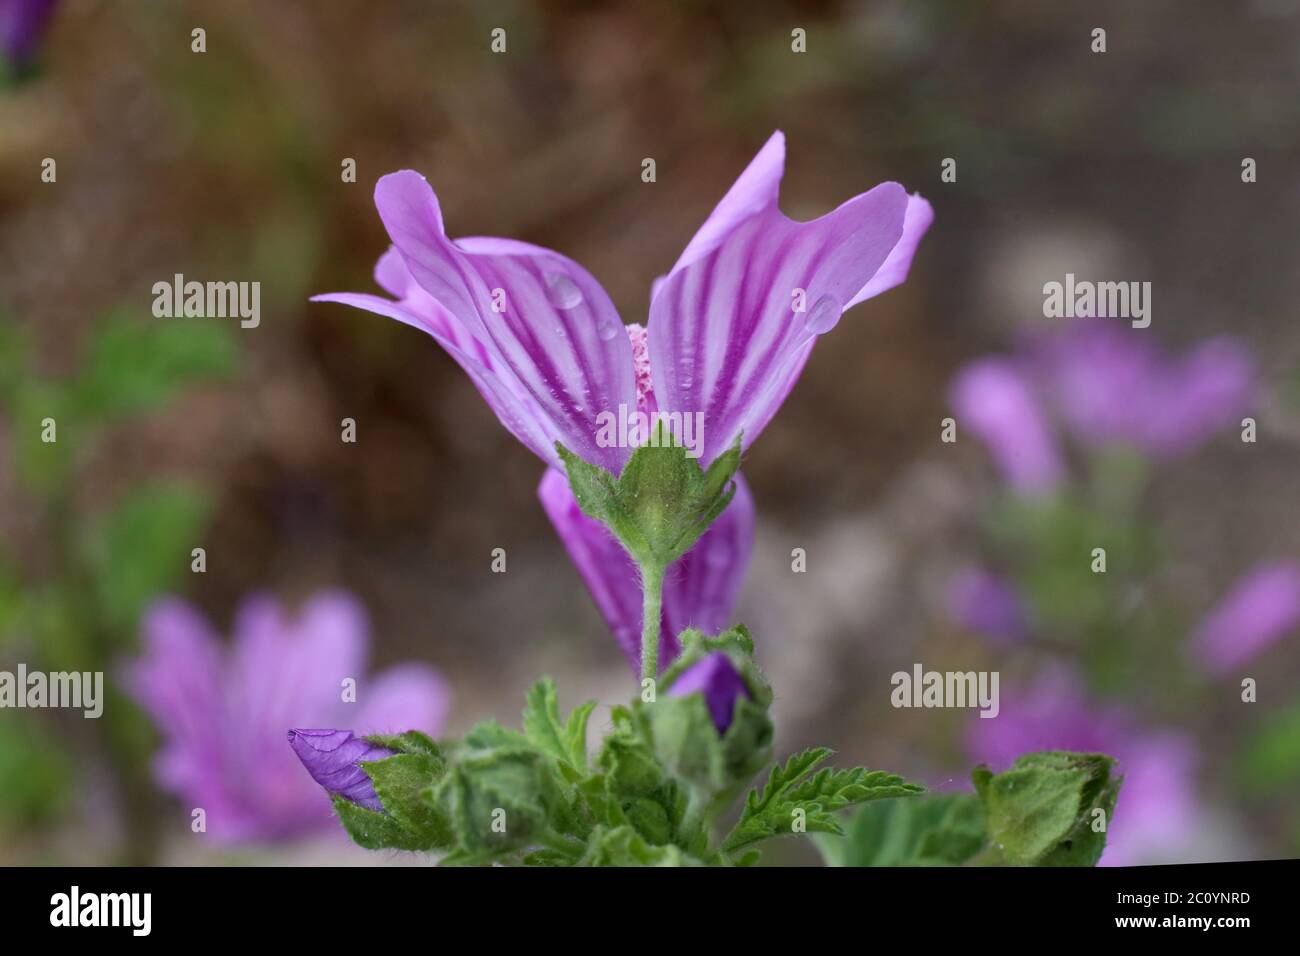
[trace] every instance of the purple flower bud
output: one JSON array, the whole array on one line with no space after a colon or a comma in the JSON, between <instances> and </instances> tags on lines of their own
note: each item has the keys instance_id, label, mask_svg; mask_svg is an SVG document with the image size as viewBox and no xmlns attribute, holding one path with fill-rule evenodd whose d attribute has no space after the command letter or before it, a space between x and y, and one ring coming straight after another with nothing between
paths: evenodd
<instances>
[{"instance_id":1,"label":"purple flower bud","mask_svg":"<svg viewBox=\"0 0 1300 956\"><path fill-rule=\"evenodd\" d=\"M355 736L351 730L295 729L287 732L289 744L314 780L332 795L338 795L367 809L382 813L383 806L376 793L371 779L359 765L362 761L377 761L393 755L392 751Z\"/></svg>"},{"instance_id":2,"label":"purple flower bud","mask_svg":"<svg viewBox=\"0 0 1300 956\"><path fill-rule=\"evenodd\" d=\"M714 651L684 671L672 685L668 692L669 696L684 696L698 692L703 694L714 724L720 734L724 734L732 722L736 702L740 697L750 698L751 694L727 654L720 651Z\"/></svg>"},{"instance_id":3,"label":"purple flower bud","mask_svg":"<svg viewBox=\"0 0 1300 956\"><path fill-rule=\"evenodd\" d=\"M1191 640L1192 649L1206 670L1221 675L1246 662L1292 630L1300 627L1300 561L1277 561L1260 565L1248 572L1202 622Z\"/></svg>"}]
</instances>

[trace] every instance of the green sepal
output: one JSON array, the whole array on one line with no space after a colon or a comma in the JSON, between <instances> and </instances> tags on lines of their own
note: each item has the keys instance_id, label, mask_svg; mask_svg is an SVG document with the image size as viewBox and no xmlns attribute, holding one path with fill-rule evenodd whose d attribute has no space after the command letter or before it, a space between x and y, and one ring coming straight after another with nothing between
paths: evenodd
<instances>
[{"instance_id":1,"label":"green sepal","mask_svg":"<svg viewBox=\"0 0 1300 956\"><path fill-rule=\"evenodd\" d=\"M363 848L372 850L395 849L415 851L429 849L419 835L409 830L393 816L364 808L336 794L332 799L335 811L345 829L354 842Z\"/></svg>"},{"instance_id":2,"label":"green sepal","mask_svg":"<svg viewBox=\"0 0 1300 956\"><path fill-rule=\"evenodd\" d=\"M678 444L662 421L658 423L652 441L635 449L618 477L584 461L557 442L556 448L564 464L573 494L583 513L607 526L641 567L666 568L689 549L729 504L735 492L733 477L740 464L741 438L705 469Z\"/></svg>"},{"instance_id":3,"label":"green sepal","mask_svg":"<svg viewBox=\"0 0 1300 956\"><path fill-rule=\"evenodd\" d=\"M984 809L989 846L976 862L991 864L1038 866L1095 866L1105 848L1105 829L1096 829L1095 820L1109 826L1123 777L1111 777L1116 761L1103 754L1050 751L1023 755L1006 771L996 775L986 766L976 767L971 777Z\"/></svg>"},{"instance_id":4,"label":"green sepal","mask_svg":"<svg viewBox=\"0 0 1300 956\"><path fill-rule=\"evenodd\" d=\"M376 793L386 812L410 837L409 843L419 844L402 848L428 850L447 849L455 843L448 817L427 798L428 791L443 777L447 766L440 756L426 753L400 753L382 760L361 762L359 766L372 780Z\"/></svg>"}]
</instances>

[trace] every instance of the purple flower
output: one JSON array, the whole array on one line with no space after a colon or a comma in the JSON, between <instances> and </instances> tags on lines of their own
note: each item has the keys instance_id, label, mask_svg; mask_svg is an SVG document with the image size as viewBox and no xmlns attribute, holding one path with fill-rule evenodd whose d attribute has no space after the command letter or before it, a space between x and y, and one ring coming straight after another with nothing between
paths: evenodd
<instances>
[{"instance_id":1,"label":"purple flower","mask_svg":"<svg viewBox=\"0 0 1300 956\"><path fill-rule=\"evenodd\" d=\"M1249 356L1238 344L1224 336L1204 341L1180 358L1164 353L1147 334L1104 319L1079 319L1031 349L1040 385L1079 441L1089 448L1123 444L1164 460L1191 453L1217 431L1238 420L1251 405L1254 388L1254 373Z\"/></svg>"},{"instance_id":2,"label":"purple flower","mask_svg":"<svg viewBox=\"0 0 1300 956\"><path fill-rule=\"evenodd\" d=\"M1024 639L1028 630L1026 610L1012 585L1004 578L984 569L970 568L961 571L950 581L946 597L949 614L954 623L967 630L998 641L1014 642Z\"/></svg>"},{"instance_id":3,"label":"purple flower","mask_svg":"<svg viewBox=\"0 0 1300 956\"><path fill-rule=\"evenodd\" d=\"M16 64L26 64L33 56L45 33L58 0L0 0L0 55Z\"/></svg>"},{"instance_id":4,"label":"purple flower","mask_svg":"<svg viewBox=\"0 0 1300 956\"><path fill-rule=\"evenodd\" d=\"M832 329L845 309L901 283L933 214L927 202L894 183L882 184L810 223L793 222L778 210L778 191L784 164L784 137L775 133L724 197L653 293L646 329L624 325L608 295L584 268L556 252L504 238L447 238L437 197L423 177L409 169L382 177L375 188L376 207L394 245L376 265L376 280L394 299L362 294L330 294L313 300L341 302L394 318L426 331L464 368L505 427L552 467L563 468L554 446L557 440L584 460L618 474L631 450L601 437L602 424L622 410L705 416L701 463L707 465L741 433L747 446L755 440L794 385L818 336Z\"/></svg>"},{"instance_id":5,"label":"purple flower","mask_svg":"<svg viewBox=\"0 0 1300 956\"><path fill-rule=\"evenodd\" d=\"M340 796L367 809L382 813L383 805L376 793L371 779L360 766L362 762L380 760L393 755L393 751L369 742L345 730L292 729L287 732L288 741L294 752L315 781L329 793Z\"/></svg>"},{"instance_id":6,"label":"purple flower","mask_svg":"<svg viewBox=\"0 0 1300 956\"><path fill-rule=\"evenodd\" d=\"M1002 359L983 359L966 366L959 374L952 387L950 397L959 425L972 431L985 445L1005 479L1019 492L1032 496L1051 492L1060 484L1064 471L1061 455L1041 408L1041 400L1033 392L1027 377L1016 362Z\"/></svg>"},{"instance_id":7,"label":"purple flower","mask_svg":"<svg viewBox=\"0 0 1300 956\"><path fill-rule=\"evenodd\" d=\"M1206 671L1221 675L1242 665L1284 636L1300 627L1300 561L1283 560L1258 565L1240 579L1225 598L1202 621L1191 639L1191 648Z\"/></svg>"},{"instance_id":8,"label":"purple flower","mask_svg":"<svg viewBox=\"0 0 1300 956\"><path fill-rule=\"evenodd\" d=\"M1025 753L1054 749L1108 753L1119 761L1118 771L1124 778L1113 819L1109 823L1102 865L1130 865L1147 862L1174 862L1197 837L1202 815L1195 793L1196 746L1188 735L1171 731L1149 729L1136 724L1126 711L1090 702L1073 672L1060 669L1046 672L1033 685L1018 692L1003 690L998 717L971 719L966 745L972 759L989 764L996 772L1004 769Z\"/></svg>"},{"instance_id":9,"label":"purple flower","mask_svg":"<svg viewBox=\"0 0 1300 956\"><path fill-rule=\"evenodd\" d=\"M662 603L662 623L659 660L661 671L681 652L676 635L690 626L712 635L727 627L748 564L753 542L755 508L746 480L737 472L735 494L730 504L690 551L669 568L666 575ZM581 513L564 473L548 468L537 490L542 504L589 589L602 616L636 674L640 675L640 640L643 610L641 585L637 568L622 546L602 524Z\"/></svg>"},{"instance_id":10,"label":"purple flower","mask_svg":"<svg viewBox=\"0 0 1300 956\"><path fill-rule=\"evenodd\" d=\"M668 695L680 697L695 693L702 693L714 724L720 734L725 734L733 719L737 699L752 697L742 678L725 652L716 651L709 654L683 672L674 682L668 691Z\"/></svg>"},{"instance_id":11,"label":"purple flower","mask_svg":"<svg viewBox=\"0 0 1300 956\"><path fill-rule=\"evenodd\" d=\"M154 762L158 784L191 807L205 810L208 837L220 842L278 840L335 828L328 803L284 742L287 727L353 726L363 733L401 732L413 728L436 734L445 719L451 695L440 675L425 665L407 664L367 678L368 626L357 600L341 592L325 592L308 600L292 618L271 598L259 595L244 602L236 615L233 645L225 647L206 621L189 605L177 599L163 599L151 607L143 620L144 655L128 667L124 681L127 690L152 718L163 736L163 745ZM345 701L346 691L355 685L355 704Z\"/></svg>"}]
</instances>

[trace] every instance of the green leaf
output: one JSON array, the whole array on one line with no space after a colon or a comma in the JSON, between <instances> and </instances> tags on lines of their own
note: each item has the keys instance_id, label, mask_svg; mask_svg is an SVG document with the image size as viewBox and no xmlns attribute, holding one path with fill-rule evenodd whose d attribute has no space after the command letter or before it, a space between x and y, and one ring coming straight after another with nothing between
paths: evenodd
<instances>
[{"instance_id":1,"label":"green leaf","mask_svg":"<svg viewBox=\"0 0 1300 956\"><path fill-rule=\"evenodd\" d=\"M903 799L890 799L864 804L853 815L843 836L819 832L813 839L829 865L854 867L921 866L956 866L972 858L985 844L983 813L979 799L973 794L947 793L920 795Z\"/></svg>"},{"instance_id":2,"label":"green leaf","mask_svg":"<svg viewBox=\"0 0 1300 956\"><path fill-rule=\"evenodd\" d=\"M566 723L563 737L571 757L570 761L576 769L583 772L587 771L587 732L589 719L597 704L597 700L589 700L576 708L571 712Z\"/></svg>"},{"instance_id":3,"label":"green leaf","mask_svg":"<svg viewBox=\"0 0 1300 956\"><path fill-rule=\"evenodd\" d=\"M167 483L137 488L91 526L83 542L87 562L92 570L97 595L108 626L128 629L134 626L144 605L157 594L174 586L190 569L191 549L202 544L200 534L210 510L207 497L185 486Z\"/></svg>"},{"instance_id":4,"label":"green leaf","mask_svg":"<svg viewBox=\"0 0 1300 956\"><path fill-rule=\"evenodd\" d=\"M662 867L703 866L701 861L687 854L679 847L672 845L651 845L630 825L609 829L598 827L592 833L586 853L579 862L579 866Z\"/></svg>"},{"instance_id":5,"label":"green leaf","mask_svg":"<svg viewBox=\"0 0 1300 956\"><path fill-rule=\"evenodd\" d=\"M147 321L119 313L99 324L72 392L75 411L84 420L109 420L159 407L171 399L180 388L198 380L225 377L235 366L237 351L230 328L219 322Z\"/></svg>"},{"instance_id":6,"label":"green leaf","mask_svg":"<svg viewBox=\"0 0 1300 956\"><path fill-rule=\"evenodd\" d=\"M534 846L550 833L552 814L561 809L559 787L554 777L553 764L546 754L531 748L497 747L487 750L457 748L445 775L432 790L432 797L450 821L459 847L470 854L506 854Z\"/></svg>"},{"instance_id":7,"label":"green leaf","mask_svg":"<svg viewBox=\"0 0 1300 956\"><path fill-rule=\"evenodd\" d=\"M704 471L660 421L656 427L652 441L635 449L618 477L582 460L557 443L575 498L584 513L606 525L642 567L665 568L687 551L727 506L735 492L733 477L740 464L740 439Z\"/></svg>"},{"instance_id":8,"label":"green leaf","mask_svg":"<svg viewBox=\"0 0 1300 956\"><path fill-rule=\"evenodd\" d=\"M723 850L734 852L758 841L801 831L843 833L834 811L870 801L921 793L925 789L896 775L860 768L838 771L828 768L812 773L832 752L826 748L811 748L793 756L783 765L775 765L763 790L750 792L739 822L723 843Z\"/></svg>"},{"instance_id":9,"label":"green leaf","mask_svg":"<svg viewBox=\"0 0 1300 956\"><path fill-rule=\"evenodd\" d=\"M1040 866L1094 866L1105 847L1105 831L1097 825L1109 825L1122 779L1110 777L1116 761L1105 755L1051 751L1021 756L1008 771L995 775L984 765L973 771L972 778L984 810L990 847L980 862Z\"/></svg>"}]
</instances>

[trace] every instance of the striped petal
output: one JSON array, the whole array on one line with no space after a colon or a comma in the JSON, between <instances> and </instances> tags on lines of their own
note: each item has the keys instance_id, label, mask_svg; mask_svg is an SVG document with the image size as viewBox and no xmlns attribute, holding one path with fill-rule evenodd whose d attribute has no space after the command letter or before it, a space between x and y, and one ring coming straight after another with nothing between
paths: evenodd
<instances>
[{"instance_id":1,"label":"striped petal","mask_svg":"<svg viewBox=\"0 0 1300 956\"><path fill-rule=\"evenodd\" d=\"M801 224L784 216L776 205L784 158L784 138L777 132L757 155L687 247L652 299L649 327L649 349L655 392L661 410L704 413L706 430L702 463L706 464L742 434L748 447L770 420L797 379L817 337L833 328L845 308L901 281L931 214L923 200L911 201L902 186L889 182L858 196L817 220Z\"/></svg>"},{"instance_id":2,"label":"striped petal","mask_svg":"<svg viewBox=\"0 0 1300 956\"><path fill-rule=\"evenodd\" d=\"M409 272L422 289L484 347L493 363L508 370L548 424L545 429L583 459L617 473L630 453L626 448L603 447L597 443L597 418L603 411L616 413L620 404L634 407L636 394L630 345L614 305L598 282L577 263L551 250L507 239L477 237L452 241L446 236L436 196L423 177L410 170L381 177L375 195L378 211ZM541 456L554 464L554 453Z\"/></svg>"}]
</instances>

